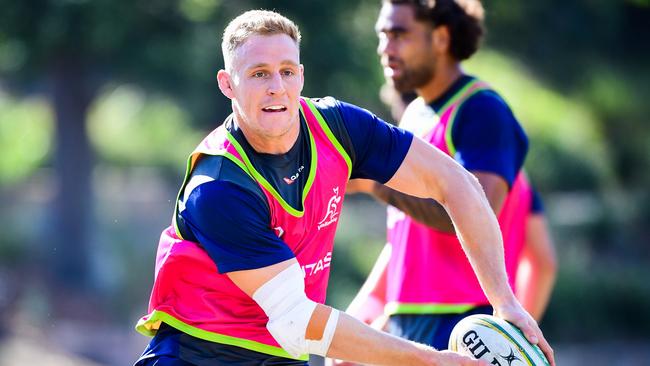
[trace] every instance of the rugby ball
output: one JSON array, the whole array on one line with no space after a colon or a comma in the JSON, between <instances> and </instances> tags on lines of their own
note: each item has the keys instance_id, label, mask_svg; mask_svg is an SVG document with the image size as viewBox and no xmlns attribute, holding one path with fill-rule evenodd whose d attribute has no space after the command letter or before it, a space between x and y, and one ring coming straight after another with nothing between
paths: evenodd
<instances>
[{"instance_id":1,"label":"rugby ball","mask_svg":"<svg viewBox=\"0 0 650 366\"><path fill-rule=\"evenodd\" d=\"M469 316L461 320L453 329L449 341L449 350L486 361L491 365L506 366L548 366L549 364L539 347L528 342L522 332L516 327L505 320L489 315L478 314Z\"/></svg>"}]
</instances>

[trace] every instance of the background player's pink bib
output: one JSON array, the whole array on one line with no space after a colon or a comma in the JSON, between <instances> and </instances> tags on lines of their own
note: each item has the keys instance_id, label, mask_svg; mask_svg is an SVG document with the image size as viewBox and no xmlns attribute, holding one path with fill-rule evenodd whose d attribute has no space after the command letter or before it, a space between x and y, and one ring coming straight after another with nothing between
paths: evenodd
<instances>
[{"instance_id":1,"label":"background player's pink bib","mask_svg":"<svg viewBox=\"0 0 650 366\"><path fill-rule=\"evenodd\" d=\"M476 306L489 304L455 234L449 234L430 228L415 221L395 207L388 207L388 245L392 245L392 253L387 269L386 307L384 311L388 314L398 314L457 313L464 312ZM449 155L453 156L455 152L451 138L451 131L454 119L462 103L475 93L484 90L489 90L489 86L475 79L455 94L441 110L440 119L422 99L415 100L405 112L401 126L412 131ZM524 174L520 173L513 184L498 218L504 241L506 268L511 286L513 289L519 254L524 244L525 222L531 203L531 194L529 185Z\"/></svg>"}]
</instances>

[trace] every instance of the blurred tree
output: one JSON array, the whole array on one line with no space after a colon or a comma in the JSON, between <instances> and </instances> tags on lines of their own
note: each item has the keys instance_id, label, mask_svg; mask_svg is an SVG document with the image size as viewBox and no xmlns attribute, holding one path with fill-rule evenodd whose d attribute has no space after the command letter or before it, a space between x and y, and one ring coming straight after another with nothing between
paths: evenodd
<instances>
[{"instance_id":1,"label":"blurred tree","mask_svg":"<svg viewBox=\"0 0 650 366\"><path fill-rule=\"evenodd\" d=\"M595 158L588 145L578 151L562 140L555 140L555 147L545 142L541 150L562 178L556 180L553 187L540 187L570 191L586 185L594 199L603 203L608 216L610 230L607 237L591 232L595 239L593 245L605 257L615 257L635 264L650 260L647 231L641 223L650 221L647 210L641 209L640 203L647 200L647 189L650 185L650 130L647 123L650 107L646 100L650 92L650 27L650 0L597 1L581 0L569 2L556 0L534 0L520 3L504 0L496 0L487 5L488 45L521 59L554 89L587 107L593 116L592 127L603 138L601 160L608 175L598 177L584 173L583 164L575 165L581 160ZM532 164L530 171L535 179L536 166ZM562 151L572 153L561 159ZM570 117L565 123L573 124Z\"/></svg>"},{"instance_id":2,"label":"blurred tree","mask_svg":"<svg viewBox=\"0 0 650 366\"><path fill-rule=\"evenodd\" d=\"M647 66L650 62L650 2L646 0L598 1L581 0L569 2L557 0L535 0L518 3L506 0L496 0L487 5L488 45L520 58L554 87L565 94L581 100L592 109L597 117L598 128L606 139L616 180L627 189L637 190L650 185L650 170L641 167L650 167L650 155L647 148L650 137L650 130L644 127L646 117L650 111L650 105L644 101L650 90L650 71Z\"/></svg>"},{"instance_id":3,"label":"blurred tree","mask_svg":"<svg viewBox=\"0 0 650 366\"><path fill-rule=\"evenodd\" d=\"M43 163L51 149L50 137L52 133L53 118L47 104L42 98L16 101L0 93L0 184L10 185L21 181L37 166Z\"/></svg>"},{"instance_id":4,"label":"blurred tree","mask_svg":"<svg viewBox=\"0 0 650 366\"><path fill-rule=\"evenodd\" d=\"M196 23L213 16L219 5L217 0L124 1L44 0L12 1L0 1L0 75L12 93L20 95L44 92L48 97L55 115L54 165L56 174L56 196L53 207L54 229L49 236L47 258L52 279L60 288L81 289L88 286L88 246L92 209L91 175L95 157L87 135L86 117L89 107L103 86L110 80L133 81L145 87L182 95L196 76L191 72L196 64L193 37ZM214 48L210 48L207 52L214 53ZM208 58L204 57L199 60L207 62Z\"/></svg>"}]
</instances>

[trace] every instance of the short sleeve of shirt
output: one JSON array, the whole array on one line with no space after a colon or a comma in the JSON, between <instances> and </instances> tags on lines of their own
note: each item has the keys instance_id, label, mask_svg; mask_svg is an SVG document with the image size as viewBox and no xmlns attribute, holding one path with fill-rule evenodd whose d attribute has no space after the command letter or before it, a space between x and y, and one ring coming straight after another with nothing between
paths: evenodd
<instances>
[{"instance_id":1,"label":"short sleeve of shirt","mask_svg":"<svg viewBox=\"0 0 650 366\"><path fill-rule=\"evenodd\" d=\"M481 171L493 173L502 177L511 186L524 161L528 148L528 140L522 128L504 101L494 92L488 91L476 94L462 105L452 127L452 139L456 152L454 158L469 171Z\"/></svg>"},{"instance_id":2,"label":"short sleeve of shirt","mask_svg":"<svg viewBox=\"0 0 650 366\"><path fill-rule=\"evenodd\" d=\"M531 210L530 210L532 214L540 214L544 212L544 208L543 203L541 197L537 191L538 190L532 189L531 190L531 194L532 198L531 203Z\"/></svg>"},{"instance_id":3,"label":"short sleeve of shirt","mask_svg":"<svg viewBox=\"0 0 650 366\"><path fill-rule=\"evenodd\" d=\"M400 166L407 153L413 138L411 133L387 123L369 111L348 103L337 101L332 98L323 98L323 101L336 102L340 119L338 128L334 126L333 131L340 140L349 141L348 151L352 157L352 171L351 178L364 178L371 179L384 183L390 180ZM343 133L348 136L340 137ZM336 124L337 120L332 122Z\"/></svg>"},{"instance_id":4,"label":"short sleeve of shirt","mask_svg":"<svg viewBox=\"0 0 650 366\"><path fill-rule=\"evenodd\" d=\"M241 270L253 269L265 267L295 257L294 253L275 233L270 227L270 215L268 207L258 196L236 184L228 181L214 180L200 185L193 189L185 203L185 209L181 214L197 240L216 264L219 272L224 273Z\"/></svg>"}]
</instances>

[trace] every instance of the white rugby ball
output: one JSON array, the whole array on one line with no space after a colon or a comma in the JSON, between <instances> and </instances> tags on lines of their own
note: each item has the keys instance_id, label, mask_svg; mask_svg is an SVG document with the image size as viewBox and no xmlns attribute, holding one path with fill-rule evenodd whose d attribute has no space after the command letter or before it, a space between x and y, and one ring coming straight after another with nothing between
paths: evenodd
<instances>
[{"instance_id":1,"label":"white rugby ball","mask_svg":"<svg viewBox=\"0 0 650 366\"><path fill-rule=\"evenodd\" d=\"M488 315L479 314L469 316L461 320L453 329L449 341L449 350L486 361L491 365L506 366L545 366L550 365L539 347L528 342L522 332L512 324L502 319Z\"/></svg>"}]
</instances>

